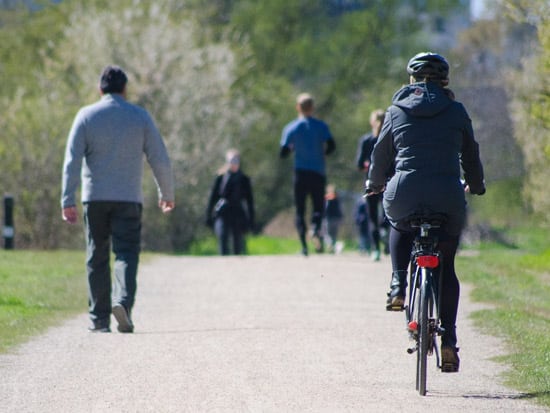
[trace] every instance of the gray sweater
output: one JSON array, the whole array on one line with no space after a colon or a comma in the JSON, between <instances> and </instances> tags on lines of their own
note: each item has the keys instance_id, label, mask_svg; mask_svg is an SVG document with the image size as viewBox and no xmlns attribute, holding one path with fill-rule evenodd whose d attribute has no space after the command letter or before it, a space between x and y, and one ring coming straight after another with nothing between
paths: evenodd
<instances>
[{"instance_id":1,"label":"gray sweater","mask_svg":"<svg viewBox=\"0 0 550 413\"><path fill-rule=\"evenodd\" d=\"M142 108L126 101L123 96L116 94L107 94L94 104L84 107L77 113L68 137L63 168L61 204L63 208L76 205L75 193L82 180L82 189L81 198L82 202L97 201L117 201L143 203L142 185L144 155L152 169L161 200L174 201L174 185L170 162L165 145L150 115Z\"/></svg>"}]
</instances>

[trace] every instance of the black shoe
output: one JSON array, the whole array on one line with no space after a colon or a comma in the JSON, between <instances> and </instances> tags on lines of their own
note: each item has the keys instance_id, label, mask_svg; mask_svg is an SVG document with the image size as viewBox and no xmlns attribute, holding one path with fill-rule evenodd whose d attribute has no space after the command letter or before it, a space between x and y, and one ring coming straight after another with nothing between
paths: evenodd
<instances>
[{"instance_id":1,"label":"black shoe","mask_svg":"<svg viewBox=\"0 0 550 413\"><path fill-rule=\"evenodd\" d=\"M449 346L441 346L441 371L447 373L451 373L458 372L459 368L460 360L457 354L459 350L457 347Z\"/></svg>"},{"instance_id":2,"label":"black shoe","mask_svg":"<svg viewBox=\"0 0 550 413\"><path fill-rule=\"evenodd\" d=\"M307 247L303 247L301 251L301 254L306 257L308 256L308 251Z\"/></svg>"},{"instance_id":3,"label":"black shoe","mask_svg":"<svg viewBox=\"0 0 550 413\"><path fill-rule=\"evenodd\" d=\"M324 241L322 236L317 232L316 231L313 235L312 240L313 241L316 253L323 253L324 251Z\"/></svg>"},{"instance_id":4,"label":"black shoe","mask_svg":"<svg viewBox=\"0 0 550 413\"><path fill-rule=\"evenodd\" d=\"M392 279L390 285L390 292L386 295L388 295L386 306L386 311L403 311L404 307L405 298L405 294L407 286L407 279L406 281L407 274L407 270L398 270L392 272Z\"/></svg>"},{"instance_id":5,"label":"black shoe","mask_svg":"<svg viewBox=\"0 0 550 413\"><path fill-rule=\"evenodd\" d=\"M397 295L392 297L391 292L389 292L386 304L386 310L389 311L402 311L404 310L404 306L405 298L404 296Z\"/></svg>"},{"instance_id":6,"label":"black shoe","mask_svg":"<svg viewBox=\"0 0 550 413\"><path fill-rule=\"evenodd\" d=\"M92 322L92 325L88 327L88 331L94 333L107 333L111 332L111 330L109 324L105 322Z\"/></svg>"},{"instance_id":7,"label":"black shoe","mask_svg":"<svg viewBox=\"0 0 550 413\"><path fill-rule=\"evenodd\" d=\"M122 333L132 333L134 329L134 326L130 317L130 314L122 304L115 304L112 308L112 312L114 316L118 323L117 330Z\"/></svg>"}]
</instances>

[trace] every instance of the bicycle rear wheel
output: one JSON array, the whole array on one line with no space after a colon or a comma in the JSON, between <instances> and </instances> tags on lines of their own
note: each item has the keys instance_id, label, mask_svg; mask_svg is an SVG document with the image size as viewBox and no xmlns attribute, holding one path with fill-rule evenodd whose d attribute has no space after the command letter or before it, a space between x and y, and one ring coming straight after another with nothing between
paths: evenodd
<instances>
[{"instance_id":1,"label":"bicycle rear wheel","mask_svg":"<svg viewBox=\"0 0 550 413\"><path fill-rule=\"evenodd\" d=\"M426 394L427 372L427 358L430 347L429 316L429 312L431 301L431 294L429 282L430 278L429 272L432 270L426 268L422 268L422 284L420 287L420 299L418 307L418 335L417 370L417 389L420 395L424 396Z\"/></svg>"}]
</instances>

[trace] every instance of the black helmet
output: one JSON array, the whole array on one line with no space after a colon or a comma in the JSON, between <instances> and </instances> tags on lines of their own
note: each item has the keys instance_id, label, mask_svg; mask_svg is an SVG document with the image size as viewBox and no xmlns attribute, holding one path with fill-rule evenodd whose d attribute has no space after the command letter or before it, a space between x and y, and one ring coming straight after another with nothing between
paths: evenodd
<instances>
[{"instance_id":1,"label":"black helmet","mask_svg":"<svg viewBox=\"0 0 550 413\"><path fill-rule=\"evenodd\" d=\"M447 80L449 72L449 65L445 58L438 54L430 52L421 52L409 60L407 67L407 73L417 79L430 78L436 80Z\"/></svg>"}]
</instances>

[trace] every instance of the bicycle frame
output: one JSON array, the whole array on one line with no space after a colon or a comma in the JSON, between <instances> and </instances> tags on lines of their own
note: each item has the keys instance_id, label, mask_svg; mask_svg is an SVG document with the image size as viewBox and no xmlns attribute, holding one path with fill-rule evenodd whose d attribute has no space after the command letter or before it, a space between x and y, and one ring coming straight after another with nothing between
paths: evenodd
<instances>
[{"instance_id":1,"label":"bicycle frame","mask_svg":"<svg viewBox=\"0 0 550 413\"><path fill-rule=\"evenodd\" d=\"M411 337L414 341L415 345L406 351L410 354L417 352L417 363L416 388L421 396L426 394L427 366L427 356L436 354L437 367L441 368L440 354L436 339L443 331L440 325L439 312L440 305L439 301L441 286L442 255L437 249L437 238L430 234L430 230L441 226L441 218L431 218L424 216L416 217L411 221L411 227L419 229L419 233L415 238L411 255L408 302L405 309L407 328Z\"/></svg>"}]
</instances>

